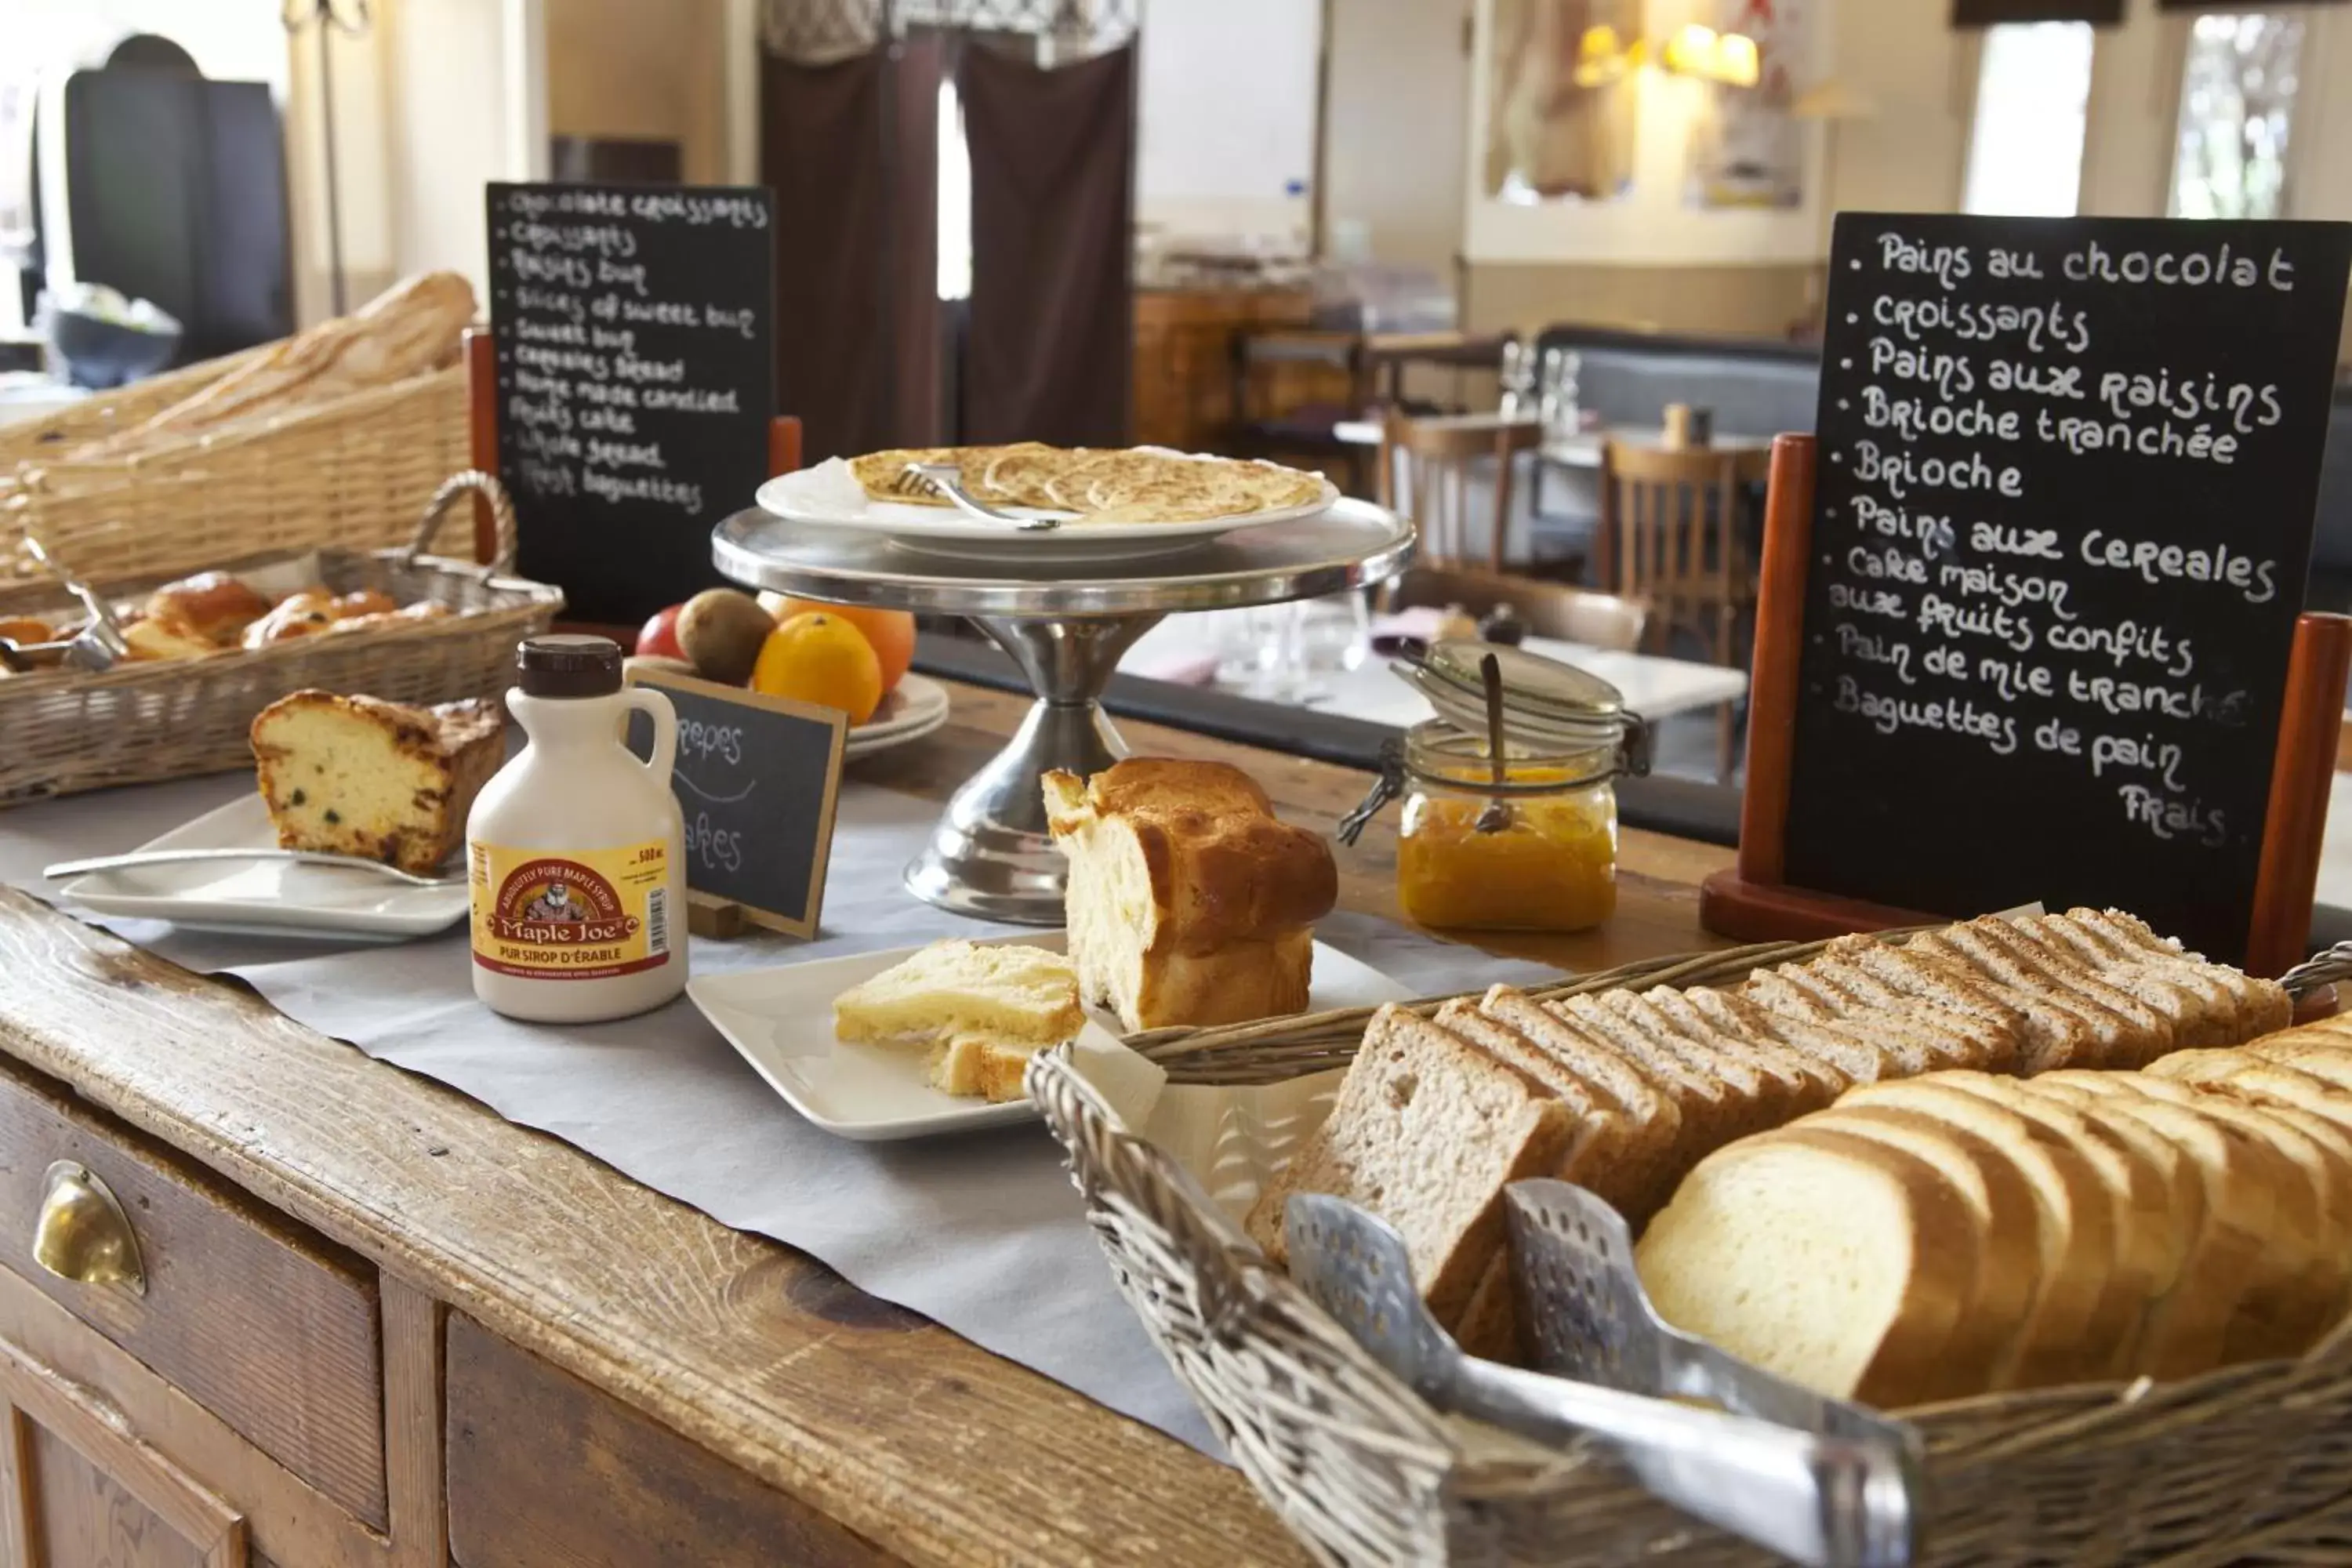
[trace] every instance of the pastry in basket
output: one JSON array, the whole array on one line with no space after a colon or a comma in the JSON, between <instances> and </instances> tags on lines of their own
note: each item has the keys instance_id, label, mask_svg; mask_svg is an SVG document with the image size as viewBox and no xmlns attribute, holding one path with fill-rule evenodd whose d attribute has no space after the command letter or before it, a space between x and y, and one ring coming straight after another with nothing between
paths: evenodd
<instances>
[{"instance_id":1,"label":"pastry in basket","mask_svg":"<svg viewBox=\"0 0 2352 1568\"><path fill-rule=\"evenodd\" d=\"M1065 955L1025 945L982 945L961 939L936 942L835 999L835 1036L843 1041L908 1045L929 1050L928 1075L933 1086L950 1094L1000 1101L1019 1097L1029 1056L1037 1049L1070 1040L1085 1026L1076 973Z\"/></svg>"},{"instance_id":2,"label":"pastry in basket","mask_svg":"<svg viewBox=\"0 0 2352 1568\"><path fill-rule=\"evenodd\" d=\"M277 700L257 715L250 729L259 786L282 847L363 857L420 875L433 872L462 842L467 816L475 797L505 759L502 709L493 700L469 700L424 708L308 689Z\"/></svg>"},{"instance_id":3,"label":"pastry in basket","mask_svg":"<svg viewBox=\"0 0 2352 1568\"><path fill-rule=\"evenodd\" d=\"M271 611L271 602L245 582L226 572L210 571L154 589L142 606L142 617L216 647L234 645L247 627Z\"/></svg>"},{"instance_id":4,"label":"pastry in basket","mask_svg":"<svg viewBox=\"0 0 2352 1568\"><path fill-rule=\"evenodd\" d=\"M2282 987L2186 952L2126 914L2083 909L2024 921L1985 918L1897 942L1842 938L1806 962L1756 972L1738 985L1540 996L1506 986L1443 1005L1425 1021L1391 1008L1378 1016L1328 1117L1247 1216L1248 1232L1280 1262L1284 1204L1290 1191L1329 1191L1373 1209L1404 1233L1433 1310L1474 1352L1510 1356L1520 1340L1508 1258L1493 1217L1503 1184L1529 1175L1551 1175L1584 1185L1617 1206L1638 1235L1666 1206L1762 1184L1785 1188L1787 1213L1818 1200L1817 1166L1852 1188L1854 1234L1910 1236L1922 1248L1916 1292L1928 1312L1950 1288L1937 1269L1962 1237L2000 1261L1971 1274L1974 1303L1924 1360L1909 1328L1876 1370L1849 1344L1824 1346L1805 1376L1853 1371L1863 1397L1936 1398L1980 1375L2011 1388L2197 1363L2204 1351L2141 1352L2149 1291L2201 1324L2211 1309L2153 1283L2178 1275L2182 1237L2135 1237L2083 1287L2062 1267L2074 1212L2113 1253L2122 1208L2196 1207L2214 1192L2181 1180L2182 1159L2133 1148L2127 1129L2072 1157L2012 1151L2030 1169L1983 1158L1996 1127L2064 1121L2058 1108L1976 1109L2024 1082L2047 1100L2116 1082L2185 1047L2191 1061L2284 1026L2292 1009ZM1862 1322L1898 1310L1888 1282L1913 1265L1874 1258L1833 1281L1822 1272L1831 1239L1794 1236L1757 1252L1795 1282L1758 1312L1813 1310L1787 1298L1818 1289ZM1839 1139L1874 1138L1888 1151L1740 1153L1695 1188L1691 1173L1721 1152L1794 1126L1824 1142L1816 1115L1834 1102ZM1570 1135L1555 1144L1511 1098L1515 1093L1564 1112ZM1468 1185L1435 1193L1399 1173L1426 1163L1462 1173ZM1887 1221L1921 1184L1942 1194L1907 1232ZM2042 1325L1992 1350L1978 1342L2015 1310ZM1442 1079L1398 1058L1401 1039L1452 1064ZM1462 1128L1502 1127L1470 1152ZM1789 1316L1759 1334L1794 1332L1810 1319ZM2019 1151L2049 1148L2046 1126ZM2168 1342L2195 1337L2166 1318ZM1923 1141L1920 1117L1948 1130Z\"/></svg>"},{"instance_id":5,"label":"pastry in basket","mask_svg":"<svg viewBox=\"0 0 2352 1568\"><path fill-rule=\"evenodd\" d=\"M1045 801L1054 841L1067 860L1066 908L1069 948L1084 998L1114 1010L1129 1031L1174 1025L1202 1026L1254 1020L1306 1009L1310 987L1314 923L1337 901L1337 871L1328 845L1321 837L1277 820L1264 790L1246 773L1224 763L1131 757L1086 780L1058 770L1043 775Z\"/></svg>"}]
</instances>

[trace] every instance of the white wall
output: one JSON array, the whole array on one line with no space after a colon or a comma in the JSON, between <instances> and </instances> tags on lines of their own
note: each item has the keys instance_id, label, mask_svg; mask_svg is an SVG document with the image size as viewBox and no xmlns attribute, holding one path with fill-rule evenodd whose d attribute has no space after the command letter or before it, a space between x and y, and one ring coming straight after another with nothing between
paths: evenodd
<instances>
[{"instance_id":1,"label":"white wall","mask_svg":"<svg viewBox=\"0 0 2352 1568\"><path fill-rule=\"evenodd\" d=\"M164 35L188 50L205 75L218 79L267 81L282 99L288 76L287 37L273 6L244 0L0 0L0 40L6 53L0 68L15 69L22 61L52 60L70 53L74 66L100 65L107 51L128 32Z\"/></svg>"},{"instance_id":2,"label":"white wall","mask_svg":"<svg viewBox=\"0 0 2352 1568\"><path fill-rule=\"evenodd\" d=\"M1372 255L1381 263L1423 268L1448 276L1461 250L1469 74L1464 47L1466 0L1334 0L1328 129L1328 215L1334 224L1360 221L1369 228Z\"/></svg>"},{"instance_id":3,"label":"white wall","mask_svg":"<svg viewBox=\"0 0 2352 1568\"><path fill-rule=\"evenodd\" d=\"M1309 222L1308 198L1286 195L1286 185L1312 182L1320 0L1158 0L1145 8L1139 33L1137 181L1138 221L1182 234L1304 233Z\"/></svg>"}]
</instances>

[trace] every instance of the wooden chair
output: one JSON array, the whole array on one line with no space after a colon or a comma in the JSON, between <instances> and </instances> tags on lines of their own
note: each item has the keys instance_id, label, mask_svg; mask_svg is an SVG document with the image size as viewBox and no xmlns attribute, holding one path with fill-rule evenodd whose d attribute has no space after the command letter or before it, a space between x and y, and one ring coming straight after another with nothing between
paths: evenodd
<instances>
[{"instance_id":1,"label":"wooden chair","mask_svg":"<svg viewBox=\"0 0 2352 1568\"><path fill-rule=\"evenodd\" d=\"M1385 416L1375 490L1380 503L1408 515L1421 528L1421 559L1436 565L1465 560L1472 462L1490 455L1495 460L1493 522L1486 563L1489 572L1505 571L1517 455L1539 448L1542 437L1541 425L1533 419L1504 421L1488 416L1412 416L1391 410ZM1405 477L1402 499L1396 492L1400 454L1404 458Z\"/></svg>"},{"instance_id":2,"label":"wooden chair","mask_svg":"<svg viewBox=\"0 0 2352 1568\"><path fill-rule=\"evenodd\" d=\"M1739 619L1756 602L1757 579L1739 525L1741 483L1738 454L1702 448L1668 450L1611 440L1604 442L1598 545L1601 581L1621 597L1643 599L1653 608L1648 632L1653 651L1664 653L1675 628L1691 631L1706 647L1710 662L1731 667L1743 663L1736 638ZM1718 777L1729 777L1736 737L1733 708L1727 702L1718 711Z\"/></svg>"},{"instance_id":3,"label":"wooden chair","mask_svg":"<svg viewBox=\"0 0 2352 1568\"><path fill-rule=\"evenodd\" d=\"M1482 616L1500 605L1508 605L1533 635L1616 651L1633 652L1641 646L1648 608L1638 602L1552 582L1469 568L1413 567L1390 588L1389 608L1457 605L1472 616Z\"/></svg>"}]
</instances>

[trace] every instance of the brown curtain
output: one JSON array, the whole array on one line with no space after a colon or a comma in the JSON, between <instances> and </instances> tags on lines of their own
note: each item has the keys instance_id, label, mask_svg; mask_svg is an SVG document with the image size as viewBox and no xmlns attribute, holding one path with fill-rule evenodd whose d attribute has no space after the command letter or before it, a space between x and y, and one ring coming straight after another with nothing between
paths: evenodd
<instances>
[{"instance_id":1,"label":"brown curtain","mask_svg":"<svg viewBox=\"0 0 2352 1568\"><path fill-rule=\"evenodd\" d=\"M1126 444L1129 421L1131 318L1130 280L1135 55L1132 44L1085 62L1047 69L975 42L962 51L958 74L971 167L972 288L962 378L962 439L976 443L1032 439L1068 446Z\"/></svg>"},{"instance_id":2,"label":"brown curtain","mask_svg":"<svg viewBox=\"0 0 2352 1568\"><path fill-rule=\"evenodd\" d=\"M878 50L835 64L810 67L768 56L763 66L761 180L774 191L779 232L775 253L776 310L774 327L777 409L803 419L804 462L888 447L891 419L887 279L878 260L885 251L890 190L884 142L887 56Z\"/></svg>"}]
</instances>

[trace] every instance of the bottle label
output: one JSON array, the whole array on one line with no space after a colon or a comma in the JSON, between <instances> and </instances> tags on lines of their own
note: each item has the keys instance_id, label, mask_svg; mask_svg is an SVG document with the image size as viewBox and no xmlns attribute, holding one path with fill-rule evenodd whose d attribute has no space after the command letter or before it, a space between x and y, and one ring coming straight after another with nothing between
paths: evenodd
<instances>
[{"instance_id":1,"label":"bottle label","mask_svg":"<svg viewBox=\"0 0 2352 1568\"><path fill-rule=\"evenodd\" d=\"M609 978L658 968L671 961L667 845L660 839L610 849L562 853L509 849L476 841L468 843L472 950L476 964L500 973L540 979L586 980Z\"/></svg>"}]
</instances>

